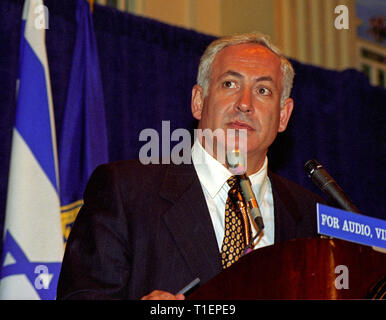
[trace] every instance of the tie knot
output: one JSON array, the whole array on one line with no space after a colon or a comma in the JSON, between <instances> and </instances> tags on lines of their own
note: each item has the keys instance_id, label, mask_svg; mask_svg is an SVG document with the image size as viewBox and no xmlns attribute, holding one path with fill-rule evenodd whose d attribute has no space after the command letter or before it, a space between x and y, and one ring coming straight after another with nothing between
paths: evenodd
<instances>
[{"instance_id":1,"label":"tie knot","mask_svg":"<svg viewBox=\"0 0 386 320\"><path fill-rule=\"evenodd\" d=\"M234 187L236 182L237 182L237 177L235 176L230 177L227 181L227 182L231 189Z\"/></svg>"}]
</instances>

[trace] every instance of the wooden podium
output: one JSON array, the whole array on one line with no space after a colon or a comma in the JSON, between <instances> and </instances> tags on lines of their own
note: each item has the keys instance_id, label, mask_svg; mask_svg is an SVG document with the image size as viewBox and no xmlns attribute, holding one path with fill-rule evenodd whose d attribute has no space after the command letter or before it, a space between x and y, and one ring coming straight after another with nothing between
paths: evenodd
<instances>
[{"instance_id":1,"label":"wooden podium","mask_svg":"<svg viewBox=\"0 0 386 320\"><path fill-rule=\"evenodd\" d=\"M381 285L385 286L386 266L386 254L376 251L370 247L335 239L314 239L294 240L255 250L242 258L236 263L209 281L186 298L192 300L224 300L285 299L361 299L374 297L374 291L378 290ZM344 275L348 275L348 289L343 288L339 289L339 285L345 282L339 278L335 286L336 279Z\"/></svg>"}]
</instances>

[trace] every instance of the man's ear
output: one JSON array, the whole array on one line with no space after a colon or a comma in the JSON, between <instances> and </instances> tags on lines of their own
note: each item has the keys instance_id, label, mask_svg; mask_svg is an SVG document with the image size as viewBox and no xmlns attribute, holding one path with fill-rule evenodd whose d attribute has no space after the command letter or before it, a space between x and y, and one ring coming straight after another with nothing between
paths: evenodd
<instances>
[{"instance_id":1,"label":"man's ear","mask_svg":"<svg viewBox=\"0 0 386 320\"><path fill-rule=\"evenodd\" d=\"M202 111L204 102L203 94L203 90L202 87L196 84L192 89L191 108L192 114L195 119L200 120L201 120Z\"/></svg>"},{"instance_id":2,"label":"man's ear","mask_svg":"<svg viewBox=\"0 0 386 320\"><path fill-rule=\"evenodd\" d=\"M284 102L284 103L280 110L280 120L279 125L278 132L282 132L285 131L286 128L293 110L294 103L292 98L287 98Z\"/></svg>"}]
</instances>

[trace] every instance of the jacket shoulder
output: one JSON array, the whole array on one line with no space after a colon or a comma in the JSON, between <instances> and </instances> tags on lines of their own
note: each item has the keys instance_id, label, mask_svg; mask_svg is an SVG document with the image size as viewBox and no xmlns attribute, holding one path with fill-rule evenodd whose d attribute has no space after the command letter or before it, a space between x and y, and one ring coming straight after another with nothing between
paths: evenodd
<instances>
[{"instance_id":1,"label":"jacket shoulder","mask_svg":"<svg viewBox=\"0 0 386 320\"><path fill-rule=\"evenodd\" d=\"M326 203L326 200L317 194L294 182L284 177L272 172L269 172L269 177L274 187L281 191L281 190L285 190L285 192L290 194L297 198L301 198L303 202L304 201L308 201Z\"/></svg>"}]
</instances>

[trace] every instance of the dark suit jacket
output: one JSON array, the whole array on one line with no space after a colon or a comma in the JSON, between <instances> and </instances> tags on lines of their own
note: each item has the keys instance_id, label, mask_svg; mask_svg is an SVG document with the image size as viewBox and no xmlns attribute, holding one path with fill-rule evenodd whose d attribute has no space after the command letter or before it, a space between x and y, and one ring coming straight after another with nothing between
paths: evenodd
<instances>
[{"instance_id":1,"label":"dark suit jacket","mask_svg":"<svg viewBox=\"0 0 386 320\"><path fill-rule=\"evenodd\" d=\"M142 165L137 161L121 161L98 167L90 179L84 195L84 205L79 213L69 237L58 285L57 299L138 299L156 289L169 291L175 293L199 276L202 284L221 272L221 260L213 227L202 189L193 165ZM325 202L322 198L283 178L270 172L274 203L275 227L275 243L295 238L316 237L316 202Z\"/></svg>"}]
</instances>

